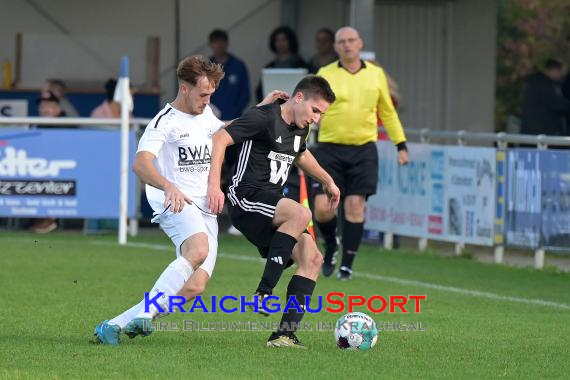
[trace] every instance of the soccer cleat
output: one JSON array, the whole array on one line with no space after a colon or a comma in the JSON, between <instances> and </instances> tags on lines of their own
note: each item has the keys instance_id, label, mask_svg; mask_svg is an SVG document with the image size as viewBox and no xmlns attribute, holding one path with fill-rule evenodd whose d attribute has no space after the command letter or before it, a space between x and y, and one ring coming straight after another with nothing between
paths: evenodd
<instances>
[{"instance_id":1,"label":"soccer cleat","mask_svg":"<svg viewBox=\"0 0 570 380\"><path fill-rule=\"evenodd\" d=\"M345 266L341 266L337 275L337 279L344 281L349 280L351 279L352 275L352 269L349 268Z\"/></svg>"},{"instance_id":2,"label":"soccer cleat","mask_svg":"<svg viewBox=\"0 0 570 380\"><path fill-rule=\"evenodd\" d=\"M335 269L335 265L331 263L324 262L322 266L322 272L325 277L329 277L333 274Z\"/></svg>"},{"instance_id":3,"label":"soccer cleat","mask_svg":"<svg viewBox=\"0 0 570 380\"><path fill-rule=\"evenodd\" d=\"M153 319L140 317L134 319L126 325L124 331L127 336L132 339L139 335L143 337L147 337L152 333L153 329L151 323Z\"/></svg>"},{"instance_id":4,"label":"soccer cleat","mask_svg":"<svg viewBox=\"0 0 570 380\"><path fill-rule=\"evenodd\" d=\"M250 302L254 302L255 298L255 296L258 296L258 313L263 315L267 317L271 314L263 308L263 300L270 295L257 292L252 296ZM265 303L267 309L271 308L272 304L270 300L267 300ZM255 312L255 308L253 306L249 306L250 309L254 312Z\"/></svg>"},{"instance_id":5,"label":"soccer cleat","mask_svg":"<svg viewBox=\"0 0 570 380\"><path fill-rule=\"evenodd\" d=\"M96 326L94 333L96 343L100 344L104 344L116 346L120 344L120 338L119 338L121 330L119 326L109 324L107 320Z\"/></svg>"},{"instance_id":6,"label":"soccer cleat","mask_svg":"<svg viewBox=\"0 0 570 380\"><path fill-rule=\"evenodd\" d=\"M270 337L267 343L267 347L289 347L301 349L306 349L306 346L301 343L294 333L279 334L275 331Z\"/></svg>"}]
</instances>

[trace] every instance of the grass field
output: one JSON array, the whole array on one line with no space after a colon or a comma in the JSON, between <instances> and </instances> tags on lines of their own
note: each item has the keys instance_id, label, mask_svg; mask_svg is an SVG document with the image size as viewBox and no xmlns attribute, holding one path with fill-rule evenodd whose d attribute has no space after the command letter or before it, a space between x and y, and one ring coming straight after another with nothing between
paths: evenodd
<instances>
[{"instance_id":1,"label":"grass field","mask_svg":"<svg viewBox=\"0 0 570 380\"><path fill-rule=\"evenodd\" d=\"M168 240L159 233L151 233L131 240L132 246L117 247L114 236L87 237L71 233L43 236L2 232L0 236L0 279L3 305L0 309L0 378L156 378L160 377L219 378L489 378L568 378L570 371L570 274L482 264L466 259L408 252L386 252L374 247L362 247L356 265L357 274L351 282L340 282L333 278L320 278L315 294L339 291L349 294L372 295L427 294L420 314L390 314L370 315L378 322L421 322L427 324L427 331L381 331L377 346L369 352L347 352L335 348L332 332L300 332L299 336L309 350L267 349L264 344L269 334L263 331L197 332L156 332L150 338L123 339L119 348L89 344L94 326L104 319L109 319L140 300L162 270L174 257ZM256 286L263 268L252 246L241 238L223 237L220 242L220 254L215 272L206 295L250 295ZM259 321L262 317L252 314L198 314L190 315L175 314L162 321ZM336 321L341 315L322 312L307 315L305 320L312 323ZM292 270L288 269L275 292L283 296ZM275 315L270 319L278 321L281 316Z\"/></svg>"}]
</instances>

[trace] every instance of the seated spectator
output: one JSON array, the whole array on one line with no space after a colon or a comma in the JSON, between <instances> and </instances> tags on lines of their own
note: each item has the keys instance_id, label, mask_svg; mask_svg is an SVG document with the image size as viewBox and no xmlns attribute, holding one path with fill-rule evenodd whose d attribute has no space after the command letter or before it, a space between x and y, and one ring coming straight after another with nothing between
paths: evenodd
<instances>
[{"instance_id":1,"label":"seated spectator","mask_svg":"<svg viewBox=\"0 0 570 380\"><path fill-rule=\"evenodd\" d=\"M38 108L38 112L39 116L44 117L63 117L67 116L65 111L62 110L59 99L51 92L46 92L41 94L40 98L37 99ZM53 125L39 124L34 127L37 128L76 128L76 126L68 125L59 125L55 124Z\"/></svg>"},{"instance_id":2,"label":"seated spectator","mask_svg":"<svg viewBox=\"0 0 570 380\"><path fill-rule=\"evenodd\" d=\"M327 65L333 62L338 59L338 55L336 53L334 49L334 32L328 28L322 28L316 32L315 40L316 54L311 58L308 65L309 67L309 73L315 74L319 68Z\"/></svg>"},{"instance_id":3,"label":"seated spectator","mask_svg":"<svg viewBox=\"0 0 570 380\"><path fill-rule=\"evenodd\" d=\"M117 82L115 79L109 79L105 84L106 99L103 103L98 106L92 111L90 116L93 118L119 118L121 113L121 106L119 102L114 101L114 95Z\"/></svg>"},{"instance_id":4,"label":"seated spectator","mask_svg":"<svg viewBox=\"0 0 570 380\"><path fill-rule=\"evenodd\" d=\"M294 31L290 28L286 26L282 26L275 29L271 34L269 40L269 49L275 54L275 58L263 67L267 68L308 68L306 63L298 54L298 40ZM256 95L259 102L263 99L262 87L260 82L256 90Z\"/></svg>"},{"instance_id":5,"label":"seated spectator","mask_svg":"<svg viewBox=\"0 0 570 380\"><path fill-rule=\"evenodd\" d=\"M67 88L65 84L62 80L58 79L49 79L44 82L42 89L42 94L52 93L58 100L61 108L65 113L69 117L79 117L79 114L76 109L71 102L67 99L65 95Z\"/></svg>"}]
</instances>

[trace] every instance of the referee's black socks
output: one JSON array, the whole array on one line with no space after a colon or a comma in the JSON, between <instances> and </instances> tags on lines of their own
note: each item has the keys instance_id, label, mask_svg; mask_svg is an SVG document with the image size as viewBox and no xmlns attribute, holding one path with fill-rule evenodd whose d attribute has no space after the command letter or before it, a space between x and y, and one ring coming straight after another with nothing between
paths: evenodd
<instances>
[{"instance_id":1,"label":"referee's black socks","mask_svg":"<svg viewBox=\"0 0 570 380\"><path fill-rule=\"evenodd\" d=\"M337 227L337 219L336 214L330 221L326 222L317 222L317 225L325 242L325 262L330 263L332 259L333 254L337 249L337 241L336 237Z\"/></svg>"},{"instance_id":2,"label":"referee's black socks","mask_svg":"<svg viewBox=\"0 0 570 380\"><path fill-rule=\"evenodd\" d=\"M257 289L257 293L267 294L271 294L274 288L278 282L292 254L292 251L297 241L294 237L279 231L276 231L271 241L269 251L262 278Z\"/></svg>"},{"instance_id":3,"label":"referee's black socks","mask_svg":"<svg viewBox=\"0 0 570 380\"><path fill-rule=\"evenodd\" d=\"M355 257L362 239L363 233L363 227L364 223L354 223L350 222L345 219L343 222L343 231L342 235L343 251L341 266L347 267L351 269Z\"/></svg>"},{"instance_id":4,"label":"referee's black socks","mask_svg":"<svg viewBox=\"0 0 570 380\"><path fill-rule=\"evenodd\" d=\"M303 317L306 306L312 295L316 284L316 282L308 278L297 275L294 275L289 282L287 290L287 302L288 302L291 296L295 296L301 310L301 312L298 311L296 307L290 307L287 313L283 313L279 329L276 335L280 335L296 331ZM281 303L286 306L287 303Z\"/></svg>"}]
</instances>

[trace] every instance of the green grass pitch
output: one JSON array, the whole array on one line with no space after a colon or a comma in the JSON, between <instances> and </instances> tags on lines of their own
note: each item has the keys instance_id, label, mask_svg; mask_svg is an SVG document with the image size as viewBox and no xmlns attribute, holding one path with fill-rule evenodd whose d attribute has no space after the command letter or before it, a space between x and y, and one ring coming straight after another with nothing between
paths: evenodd
<instances>
[{"instance_id":1,"label":"green grass pitch","mask_svg":"<svg viewBox=\"0 0 570 380\"><path fill-rule=\"evenodd\" d=\"M0 277L2 306L0 310L0 378L233 378L325 378L356 379L381 378L567 378L570 371L570 275L549 270L543 272L479 263L466 259L399 251L387 252L374 247L362 247L355 268L356 274L351 282L340 282L333 278L320 278L315 293L321 295L334 291L363 296L426 294L420 314L372 314L361 308L378 322L421 322L427 324L427 331L385 331L380 333L376 347L367 352L349 352L336 349L332 332L308 331L297 334L308 350L270 349L264 346L270 333L262 331L201 331L157 332L147 338L128 339L125 335L119 348L89 344L95 325L105 319L109 319L139 301L174 255L167 238L158 232L131 239L132 245L119 248L113 236L87 237L79 234L59 233L46 236L3 232L0 236ZM264 268L253 246L243 239L223 236L220 242L220 256L206 295L251 295ZM185 320L209 322L279 321L280 314L265 318L252 314L198 314L176 314L161 320L181 323ZM324 312L306 315L305 322L335 322L341 315ZM293 270L287 269L275 293L282 296Z\"/></svg>"}]
</instances>

